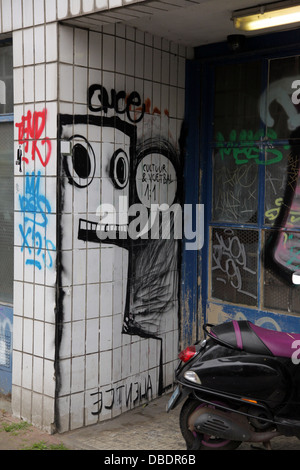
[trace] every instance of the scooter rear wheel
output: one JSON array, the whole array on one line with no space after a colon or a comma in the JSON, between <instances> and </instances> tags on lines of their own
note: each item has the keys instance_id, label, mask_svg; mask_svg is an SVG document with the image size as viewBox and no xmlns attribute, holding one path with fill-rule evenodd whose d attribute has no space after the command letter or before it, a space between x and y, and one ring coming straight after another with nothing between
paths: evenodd
<instances>
[{"instance_id":1,"label":"scooter rear wheel","mask_svg":"<svg viewBox=\"0 0 300 470\"><path fill-rule=\"evenodd\" d=\"M181 432L186 442L187 448L189 450L233 450L237 448L241 443L240 441L232 441L223 439L208 435L195 433L189 430L189 418L192 413L198 408L209 405L202 404L197 400L189 398L184 404L181 410L180 417L180 426Z\"/></svg>"}]
</instances>

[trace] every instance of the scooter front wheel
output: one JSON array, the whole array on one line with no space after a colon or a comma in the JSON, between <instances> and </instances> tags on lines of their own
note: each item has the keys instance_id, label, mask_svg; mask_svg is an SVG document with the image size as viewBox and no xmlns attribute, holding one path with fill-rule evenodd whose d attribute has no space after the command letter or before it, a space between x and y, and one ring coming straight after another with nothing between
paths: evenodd
<instances>
[{"instance_id":1,"label":"scooter front wheel","mask_svg":"<svg viewBox=\"0 0 300 470\"><path fill-rule=\"evenodd\" d=\"M222 439L215 436L208 435L204 434L199 434L189 429L189 425L190 417L198 408L206 406L213 407L212 405L201 404L198 400L188 398L184 404L181 410L180 417L180 426L181 432L186 442L187 448L189 450L233 450L237 448L241 443L240 441L234 441Z\"/></svg>"}]
</instances>

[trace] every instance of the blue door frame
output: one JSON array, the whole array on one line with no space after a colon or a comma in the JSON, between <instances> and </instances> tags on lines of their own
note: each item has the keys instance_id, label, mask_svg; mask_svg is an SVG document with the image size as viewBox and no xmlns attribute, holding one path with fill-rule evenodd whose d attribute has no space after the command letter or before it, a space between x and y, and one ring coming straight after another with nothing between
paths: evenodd
<instances>
[{"instance_id":1,"label":"blue door frame","mask_svg":"<svg viewBox=\"0 0 300 470\"><path fill-rule=\"evenodd\" d=\"M184 204L193 204L193 207L200 202L200 180L199 141L199 135L200 109L199 105L201 97L201 89L198 82L200 75L200 68L198 63L194 61L187 61L186 68L186 117L184 125L185 145L184 174ZM181 280L181 318L180 333L181 347L184 347L197 341L200 333L201 319L201 311L199 291L200 267L201 266L198 251L186 250L184 240L183 242Z\"/></svg>"},{"instance_id":2,"label":"blue door frame","mask_svg":"<svg viewBox=\"0 0 300 470\"><path fill-rule=\"evenodd\" d=\"M214 67L218 64L259 59L264 61L285 56L300 56L300 30L247 38L244 52L240 54L230 53L227 42L200 47L195 50L195 59L187 62L186 71L186 117L185 122L187 133L184 179L185 183L185 203L193 204L202 203L205 207L205 240L203 248L199 251L187 251L183 249L182 262L182 322L181 329L183 345L201 338L202 332L201 325L209 320L209 308L211 304L217 305L222 313L221 321L236 318L245 318L253 322L269 328L295 332L300 333L300 316L245 307L231 304L221 301L209 299L209 238L212 192L211 177L212 171L210 158L211 154L210 144L213 140L212 136ZM264 200L263 188L260 183L260 199ZM264 172L263 165L259 171ZM263 75L266 73L263 67Z\"/></svg>"}]
</instances>

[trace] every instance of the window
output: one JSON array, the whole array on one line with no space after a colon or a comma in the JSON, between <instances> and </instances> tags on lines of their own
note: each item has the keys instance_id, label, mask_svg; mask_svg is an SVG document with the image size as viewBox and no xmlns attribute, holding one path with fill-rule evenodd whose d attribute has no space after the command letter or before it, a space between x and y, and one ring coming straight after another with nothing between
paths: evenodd
<instances>
[{"instance_id":1,"label":"window","mask_svg":"<svg viewBox=\"0 0 300 470\"><path fill-rule=\"evenodd\" d=\"M300 78L300 56L279 59L253 60L247 62L216 65L215 70L213 137L210 166L212 187L210 218L210 298L234 304L243 305L259 309L300 313L300 291L294 289L291 280L292 273L300 269L300 182L299 178L300 148L300 106L292 102L293 81Z\"/></svg>"},{"instance_id":2,"label":"window","mask_svg":"<svg viewBox=\"0 0 300 470\"><path fill-rule=\"evenodd\" d=\"M0 47L0 261L0 302L11 304L13 301L13 257L14 235L14 188L13 182L14 166L13 143L13 79L12 48L11 44Z\"/></svg>"}]
</instances>

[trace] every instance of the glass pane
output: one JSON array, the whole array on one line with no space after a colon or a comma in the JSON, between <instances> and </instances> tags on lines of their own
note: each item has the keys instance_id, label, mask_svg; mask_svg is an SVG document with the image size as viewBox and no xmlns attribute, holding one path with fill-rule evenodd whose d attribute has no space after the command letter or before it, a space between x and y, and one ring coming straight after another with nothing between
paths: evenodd
<instances>
[{"instance_id":1,"label":"glass pane","mask_svg":"<svg viewBox=\"0 0 300 470\"><path fill-rule=\"evenodd\" d=\"M1 123L0 126L0 257L1 261L0 266L0 301L8 303L13 303L13 255L14 233L14 190L13 177L14 167L13 144L13 123Z\"/></svg>"},{"instance_id":2,"label":"glass pane","mask_svg":"<svg viewBox=\"0 0 300 470\"><path fill-rule=\"evenodd\" d=\"M291 153L291 146L275 146L268 150L271 152L265 159L270 163L266 165L265 174L265 224L271 226L283 226L287 221L287 212L292 202L291 191L294 192L295 184L298 178L298 163ZM296 222L296 219L300 219L300 210L295 207L290 216L290 222Z\"/></svg>"},{"instance_id":3,"label":"glass pane","mask_svg":"<svg viewBox=\"0 0 300 470\"><path fill-rule=\"evenodd\" d=\"M5 46L0 48L0 114L9 114L13 113L13 65L12 46Z\"/></svg>"},{"instance_id":4,"label":"glass pane","mask_svg":"<svg viewBox=\"0 0 300 470\"><path fill-rule=\"evenodd\" d=\"M261 92L261 63L257 61L247 63L223 65L216 68L215 85L214 125L214 135L216 139L218 133L222 135L224 141L229 141L231 133L234 132L237 137L243 131L255 135L260 128L259 103Z\"/></svg>"},{"instance_id":5,"label":"glass pane","mask_svg":"<svg viewBox=\"0 0 300 470\"><path fill-rule=\"evenodd\" d=\"M261 98L260 109L262 121L266 124L268 128L273 130L274 135L279 139L290 139L292 132L300 125L299 114L299 105L293 103L292 96L295 91L297 95L297 88L292 87L294 81L299 80L300 74L300 56L269 60L269 81L268 86Z\"/></svg>"},{"instance_id":6,"label":"glass pane","mask_svg":"<svg viewBox=\"0 0 300 470\"><path fill-rule=\"evenodd\" d=\"M212 289L211 297L237 304L242 304L252 306L257 306L258 271L258 232L254 230L248 230L225 228L212 228L212 277L211 281Z\"/></svg>"},{"instance_id":7,"label":"glass pane","mask_svg":"<svg viewBox=\"0 0 300 470\"><path fill-rule=\"evenodd\" d=\"M219 149L214 153L213 164L213 193L212 216L213 221L218 222L227 222L239 224L256 223L257 219L258 195L258 170L259 166L255 160L251 159L245 163L241 163L244 159L244 155L241 148L237 148L229 149L224 147Z\"/></svg>"},{"instance_id":8,"label":"glass pane","mask_svg":"<svg viewBox=\"0 0 300 470\"><path fill-rule=\"evenodd\" d=\"M258 166L263 163L260 143L263 133L260 129L259 102L261 91L261 63L256 61L247 63L222 65L216 68L214 121L214 145L216 149L213 158L213 194L212 215L213 221L241 224L257 222L258 192Z\"/></svg>"}]
</instances>

